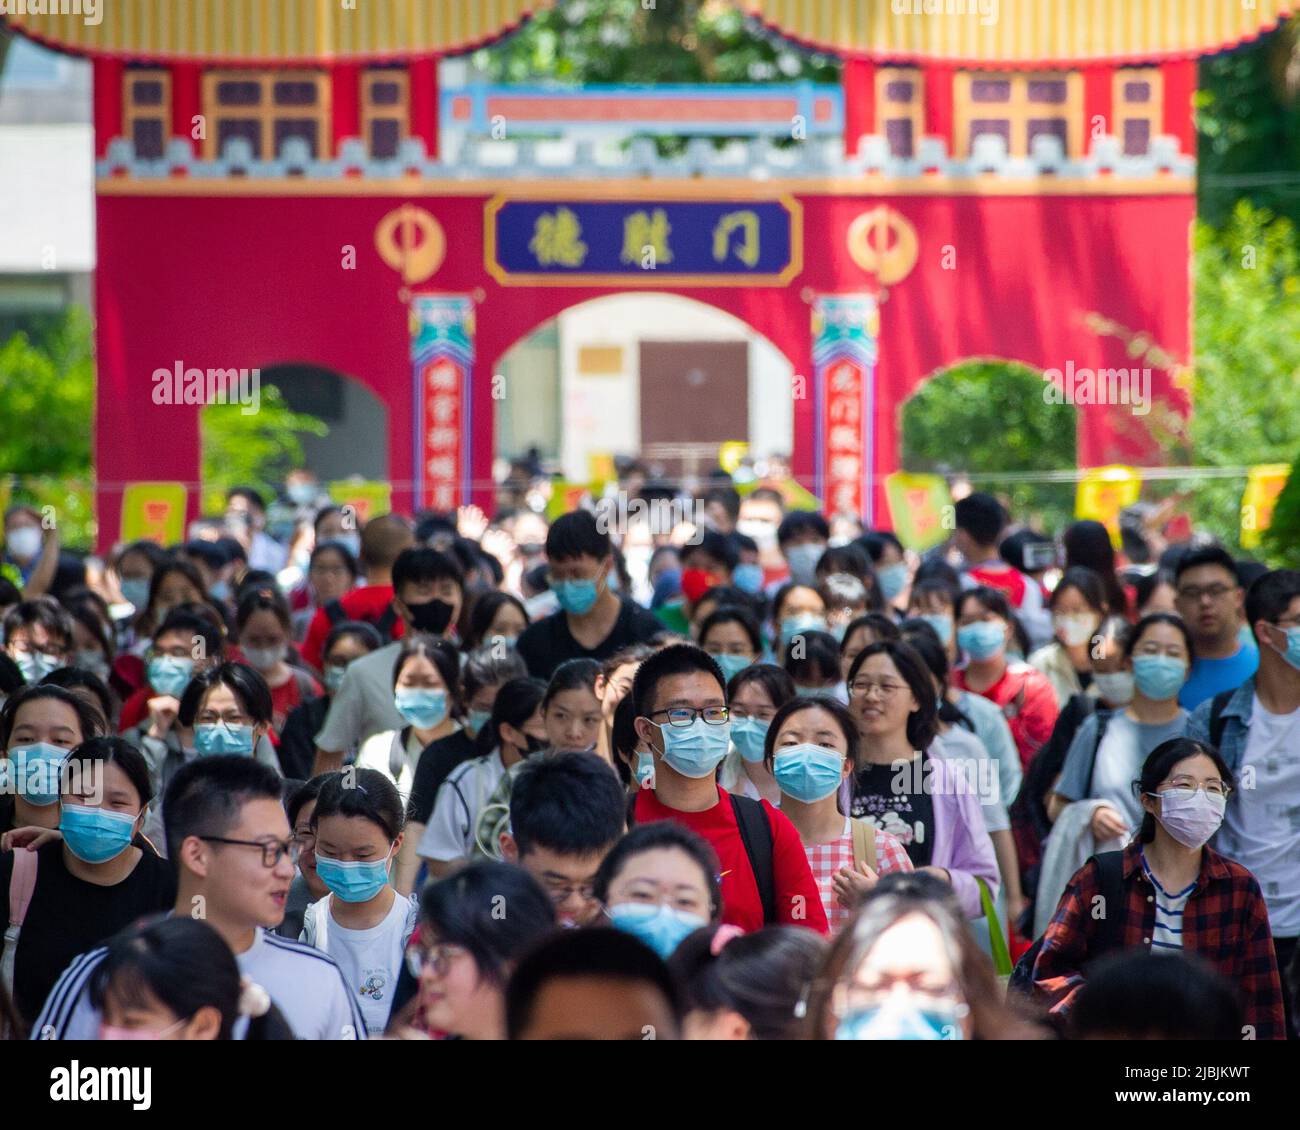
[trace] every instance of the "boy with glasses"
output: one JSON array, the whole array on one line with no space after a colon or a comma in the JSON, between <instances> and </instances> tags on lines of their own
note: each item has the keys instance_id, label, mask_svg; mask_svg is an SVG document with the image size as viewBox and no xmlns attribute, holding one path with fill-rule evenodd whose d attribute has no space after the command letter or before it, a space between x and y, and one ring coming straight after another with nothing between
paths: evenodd
<instances>
[{"instance_id":1,"label":"boy with glasses","mask_svg":"<svg viewBox=\"0 0 1300 1130\"><path fill-rule=\"evenodd\" d=\"M282 921L299 851L281 802L281 780L274 770L246 756L220 755L196 759L177 772L167 788L163 807L168 856L177 872L177 896L173 914L204 918L231 947L243 976L264 988L299 1039L364 1039L365 1023L336 963L320 951L269 932ZM52 990L31 1035L37 1039L96 1039L101 1018L91 1001L90 983L107 950L103 946L76 957Z\"/></svg>"},{"instance_id":2,"label":"boy with glasses","mask_svg":"<svg viewBox=\"0 0 1300 1130\"><path fill-rule=\"evenodd\" d=\"M1244 598L1233 558L1221 547L1211 546L1189 553L1176 567L1175 606L1191 633L1195 654L1187 679L1179 696L1179 704L1190 711L1220 692L1236 688L1253 675L1257 664L1257 654L1239 640Z\"/></svg>"}]
</instances>

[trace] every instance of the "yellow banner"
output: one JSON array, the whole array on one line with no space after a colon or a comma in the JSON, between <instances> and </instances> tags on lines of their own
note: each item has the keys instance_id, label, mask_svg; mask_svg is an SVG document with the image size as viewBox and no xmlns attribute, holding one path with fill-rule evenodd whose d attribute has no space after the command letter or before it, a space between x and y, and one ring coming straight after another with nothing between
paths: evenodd
<instances>
[{"instance_id":1,"label":"yellow banner","mask_svg":"<svg viewBox=\"0 0 1300 1130\"><path fill-rule=\"evenodd\" d=\"M176 482L129 483L124 491L121 515L121 541L151 540L161 545L169 545L183 540L188 492L184 484Z\"/></svg>"},{"instance_id":2,"label":"yellow banner","mask_svg":"<svg viewBox=\"0 0 1300 1130\"><path fill-rule=\"evenodd\" d=\"M1140 496L1141 476L1133 467L1118 465L1088 470L1078 483L1076 503L1076 518L1100 521L1109 531L1113 545L1118 549L1121 543L1119 525L1120 511L1136 502Z\"/></svg>"},{"instance_id":3,"label":"yellow banner","mask_svg":"<svg viewBox=\"0 0 1300 1130\"><path fill-rule=\"evenodd\" d=\"M1255 549L1260 543L1262 532L1270 526L1276 501L1289 478L1290 464L1270 464L1251 467L1241 505L1241 525L1240 544L1247 549Z\"/></svg>"},{"instance_id":4,"label":"yellow banner","mask_svg":"<svg viewBox=\"0 0 1300 1130\"><path fill-rule=\"evenodd\" d=\"M371 518L389 513L391 509L391 486L387 482L373 481L352 481L345 480L330 482L327 488L331 501L340 506L352 506L358 520L363 523Z\"/></svg>"},{"instance_id":5,"label":"yellow banner","mask_svg":"<svg viewBox=\"0 0 1300 1130\"><path fill-rule=\"evenodd\" d=\"M941 544L949 537L951 531L945 517L951 517L952 499L947 482L941 475L895 472L886 477L886 492L889 505L893 531L905 547L920 552Z\"/></svg>"}]
</instances>

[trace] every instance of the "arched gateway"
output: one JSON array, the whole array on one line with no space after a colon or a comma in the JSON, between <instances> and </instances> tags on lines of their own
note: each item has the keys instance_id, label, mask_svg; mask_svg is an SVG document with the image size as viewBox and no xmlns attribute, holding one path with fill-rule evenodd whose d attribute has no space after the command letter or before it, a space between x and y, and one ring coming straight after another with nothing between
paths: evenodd
<instances>
[{"instance_id":1,"label":"arched gateway","mask_svg":"<svg viewBox=\"0 0 1300 1130\"><path fill-rule=\"evenodd\" d=\"M787 36L843 56L842 87L699 87L569 93L501 88L438 89L439 59L484 43L546 3L374 0L353 10L309 0L283 0L272 17L194 23L192 6L121 0L93 26L76 14L10 14L14 31L93 59L98 154L98 508L102 541L117 537L124 485L141 480L198 481L198 406L158 395L157 372L254 370L285 358L358 377L387 407L389 471L396 507L490 500L493 366L516 338L573 305L608 294L654 288L698 299L739 318L773 343L793 364L794 472L830 509L880 513L885 475L898 467L898 409L923 376L968 356L997 355L1068 376L1132 366L1124 336L1097 332L1098 317L1144 335L1180 364L1189 354L1188 228L1195 208L1192 108L1197 57L1255 36L1291 11L1285 1L1190 7L1176 0L1002 0L996 20L977 2L739 0L744 8ZM589 142L515 143L509 137L600 124L749 137L727 153L703 141L672 161L637 143L611 164ZM1079 460L1084 465L1152 457L1152 441L1128 419L1129 403L1079 407ZM1167 368L1151 373L1151 396L1184 407ZM439 155L444 131L468 136L453 159Z\"/></svg>"}]
</instances>

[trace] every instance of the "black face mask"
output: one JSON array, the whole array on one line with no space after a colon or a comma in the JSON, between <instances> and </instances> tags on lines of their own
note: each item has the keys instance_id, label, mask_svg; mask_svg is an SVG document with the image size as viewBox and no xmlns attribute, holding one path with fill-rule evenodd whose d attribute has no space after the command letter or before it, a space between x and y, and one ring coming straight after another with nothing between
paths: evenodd
<instances>
[{"instance_id":1,"label":"black face mask","mask_svg":"<svg viewBox=\"0 0 1300 1130\"><path fill-rule=\"evenodd\" d=\"M525 756L530 756L546 748L549 744L544 740L533 735L525 734L527 744L524 751Z\"/></svg>"},{"instance_id":2,"label":"black face mask","mask_svg":"<svg viewBox=\"0 0 1300 1130\"><path fill-rule=\"evenodd\" d=\"M447 628L451 621L453 605L438 598L425 602L407 605L411 618L412 627L418 631L441 635Z\"/></svg>"}]
</instances>

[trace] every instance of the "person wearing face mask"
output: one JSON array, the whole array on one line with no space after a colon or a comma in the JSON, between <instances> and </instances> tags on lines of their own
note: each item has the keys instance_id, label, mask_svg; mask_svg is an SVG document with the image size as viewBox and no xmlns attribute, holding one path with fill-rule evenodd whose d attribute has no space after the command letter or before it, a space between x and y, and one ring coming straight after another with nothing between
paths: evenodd
<instances>
[{"instance_id":1,"label":"person wearing face mask","mask_svg":"<svg viewBox=\"0 0 1300 1130\"><path fill-rule=\"evenodd\" d=\"M688 620L693 619L695 606L710 589L733 585L733 571L739 563L738 551L728 538L713 530L697 531L696 540L680 548L681 571L680 586L686 602L683 609Z\"/></svg>"},{"instance_id":2,"label":"person wearing face mask","mask_svg":"<svg viewBox=\"0 0 1300 1130\"><path fill-rule=\"evenodd\" d=\"M345 671L352 662L369 654L382 646L381 638L373 625L358 621L343 621L334 627L326 641L323 655L324 665L322 679L324 694L310 698L289 712L279 735L281 741L276 751L285 777L300 780L308 779L315 756L314 738L324 725L333 696L341 685ZM354 760L357 750L350 750L345 752L348 760Z\"/></svg>"},{"instance_id":3,"label":"person wearing face mask","mask_svg":"<svg viewBox=\"0 0 1300 1130\"><path fill-rule=\"evenodd\" d=\"M1026 663L1008 658L1008 648L1013 635L1015 616L1004 594L997 589L980 587L963 591L956 605L957 645L967 658L965 666L953 672L952 681L956 689L982 695L1000 708L1006 717L1025 771L1050 734L1060 712L1055 692L1046 676Z\"/></svg>"},{"instance_id":4,"label":"person wearing face mask","mask_svg":"<svg viewBox=\"0 0 1300 1130\"><path fill-rule=\"evenodd\" d=\"M1067 570L1048 601L1055 638L1052 642L1032 652L1027 662L1047 677L1060 703L1065 703L1073 695L1086 692L1096 694L1093 690L1089 645L1097 629L1108 613L1103 585L1100 578L1089 569L1074 567Z\"/></svg>"},{"instance_id":5,"label":"person wearing face mask","mask_svg":"<svg viewBox=\"0 0 1300 1130\"><path fill-rule=\"evenodd\" d=\"M1266 902L1254 874L1206 845L1221 825L1234 782L1229 766L1213 747L1180 736L1152 749L1134 786L1144 811L1140 830L1122 851L1093 856L1071 879L1043 937L1032 965L1033 994L1058 1021L1065 1021L1091 962L1106 951L1139 947L1155 953L1181 950L1205 959L1238 987L1246 1006L1246 1019L1255 1039L1285 1039L1283 998ZM1107 914L1099 919L1095 912L1098 898L1106 898ZM1116 889L1106 897L1107 870Z\"/></svg>"},{"instance_id":6,"label":"person wearing face mask","mask_svg":"<svg viewBox=\"0 0 1300 1130\"><path fill-rule=\"evenodd\" d=\"M131 622L131 635L133 642L128 650L119 650L113 669L112 684L125 701L124 710L134 695L145 683L147 653L154 637L173 611L185 611L211 619L223 636L228 628L226 614L207 594L203 579L198 570L189 562L169 559L155 570L150 585L150 593L144 606ZM142 713L128 724L135 725Z\"/></svg>"},{"instance_id":7,"label":"person wearing face mask","mask_svg":"<svg viewBox=\"0 0 1300 1130\"><path fill-rule=\"evenodd\" d=\"M894 614L898 615L898 610L907 607L909 599L910 570L906 561L904 547L895 534L889 531L877 530L862 535L853 544L862 548L868 555L875 574L876 582L884 606Z\"/></svg>"},{"instance_id":8,"label":"person wearing face mask","mask_svg":"<svg viewBox=\"0 0 1300 1130\"><path fill-rule=\"evenodd\" d=\"M859 910L833 941L812 987L807 1010L813 1040L989 1040L1042 1038L1042 1031L1016 1017L1006 1004L990 961L979 949L949 889L932 875L903 873L885 876L865 897Z\"/></svg>"},{"instance_id":9,"label":"person wearing face mask","mask_svg":"<svg viewBox=\"0 0 1300 1130\"><path fill-rule=\"evenodd\" d=\"M591 512L581 510L562 515L548 530L546 544L551 589L560 604L559 610L534 622L518 638L517 649L532 676L548 680L560 664L575 658L602 660L635 643L647 642L664 628L657 617L611 589L610 580L615 571L611 538Z\"/></svg>"},{"instance_id":10,"label":"person wearing face mask","mask_svg":"<svg viewBox=\"0 0 1300 1130\"><path fill-rule=\"evenodd\" d=\"M248 552L248 564L251 569L265 570L274 574L284 568L288 556L287 549L265 532L267 518L265 501L259 492L249 487L240 487L231 489L227 494L226 526Z\"/></svg>"},{"instance_id":11,"label":"person wearing face mask","mask_svg":"<svg viewBox=\"0 0 1300 1130\"><path fill-rule=\"evenodd\" d=\"M144 915L168 909L175 899L175 880L170 868L141 833L146 810L154 795L145 761L137 750L119 738L95 737L72 749L62 767L58 833L34 851L19 849L29 855L26 905L13 955L13 995L20 1014L29 1023L35 1020L50 989L73 959ZM9 852L4 859L5 872L18 866ZM8 889L10 874L2 873L0 881Z\"/></svg>"},{"instance_id":12,"label":"person wearing face mask","mask_svg":"<svg viewBox=\"0 0 1300 1130\"><path fill-rule=\"evenodd\" d=\"M516 595L498 590L489 590L478 595L471 604L468 628L463 644L465 651L472 651L484 647L493 648L498 654L504 651L515 652L518 638L529 625L530 621L522 601Z\"/></svg>"},{"instance_id":13,"label":"person wearing face mask","mask_svg":"<svg viewBox=\"0 0 1300 1130\"><path fill-rule=\"evenodd\" d=\"M730 748L730 723L722 673L709 655L689 644L666 647L642 663L633 682L632 695L637 735L651 754L654 768L653 786L640 788L633 810L637 824L671 820L702 836L715 851L722 865L722 920L749 930L776 923L805 926L825 933L828 928L819 893L797 832L788 819L767 802L730 795L717 784L716 771Z\"/></svg>"},{"instance_id":14,"label":"person wearing face mask","mask_svg":"<svg viewBox=\"0 0 1300 1130\"><path fill-rule=\"evenodd\" d=\"M278 774L281 770L269 736L271 717L271 694L263 678L249 666L237 663L224 663L198 673L190 682L181 697L177 718L182 731L192 733L193 748L182 745L182 760L230 754L251 758L270 767ZM178 768L170 759L160 770L164 788Z\"/></svg>"},{"instance_id":15,"label":"person wearing face mask","mask_svg":"<svg viewBox=\"0 0 1300 1130\"><path fill-rule=\"evenodd\" d=\"M415 844L399 854L396 887L405 893L413 890L421 859L435 878L449 873L474 853L479 815L508 769L547 746L541 706L548 687L538 679L515 679L503 685L496 696L491 719L480 731L476 744L485 752L451 770L439 788L426 826L412 819L408 828L407 845Z\"/></svg>"},{"instance_id":16,"label":"person wearing face mask","mask_svg":"<svg viewBox=\"0 0 1300 1130\"><path fill-rule=\"evenodd\" d=\"M311 551L306 564L304 585L289 592L288 602L291 609L292 638L297 642L303 641L318 610L330 606L353 590L358 578L357 560L348 547L336 541L317 542ZM345 621L348 615L339 607L339 622Z\"/></svg>"},{"instance_id":17,"label":"person wearing face mask","mask_svg":"<svg viewBox=\"0 0 1300 1130\"><path fill-rule=\"evenodd\" d=\"M404 637L392 674L392 691L396 708L404 723L401 727L373 735L361 744L356 763L360 767L379 772L395 784L405 804L423 751L433 743L445 738L460 728L458 718L462 715L459 681L459 666L455 650L449 643L418 633L409 633Z\"/></svg>"},{"instance_id":18,"label":"person wearing face mask","mask_svg":"<svg viewBox=\"0 0 1300 1130\"><path fill-rule=\"evenodd\" d=\"M4 649L17 665L28 685L36 684L47 674L65 665L72 650L73 631L71 618L63 607L51 597L44 596L21 602L6 613L3 623Z\"/></svg>"},{"instance_id":19,"label":"person wearing face mask","mask_svg":"<svg viewBox=\"0 0 1300 1130\"><path fill-rule=\"evenodd\" d=\"M820 513L813 511L791 511L782 519L777 530L777 540L781 554L787 565L790 582L811 587L816 584L817 565L828 546L830 535L829 524Z\"/></svg>"},{"instance_id":20,"label":"person wearing face mask","mask_svg":"<svg viewBox=\"0 0 1300 1130\"><path fill-rule=\"evenodd\" d=\"M1230 769L1244 780L1254 775L1257 787L1236 789L1231 795L1217 849L1254 873L1263 887L1280 968L1300 976L1300 867L1300 832L1290 815L1300 808L1300 768L1294 752L1300 747L1300 571L1275 569L1254 581L1246 597L1245 613L1258 645L1258 671L1236 688L1220 692L1197 706L1187 724L1186 736L1218 747ZM1300 1037L1300 1025L1294 1011L1288 1013L1288 1025L1293 1037Z\"/></svg>"},{"instance_id":21,"label":"person wearing face mask","mask_svg":"<svg viewBox=\"0 0 1300 1130\"><path fill-rule=\"evenodd\" d=\"M239 601L236 616L240 651L248 665L261 674L272 693L272 733L279 735L289 712L308 700L323 695L323 687L306 669L289 664L291 625L289 609L283 597L272 589L261 588L244 593Z\"/></svg>"},{"instance_id":22,"label":"person wearing face mask","mask_svg":"<svg viewBox=\"0 0 1300 1130\"><path fill-rule=\"evenodd\" d=\"M612 926L634 936L667 962L679 944L693 931L719 923L723 898L719 885L719 861L710 844L700 836L675 822L665 821L633 827L606 856L594 878L592 893Z\"/></svg>"},{"instance_id":23,"label":"person wearing face mask","mask_svg":"<svg viewBox=\"0 0 1300 1130\"><path fill-rule=\"evenodd\" d=\"M406 724L395 704L392 679L393 666L401 652L401 637L349 666L339 689L335 694L323 728L316 738L317 754L312 775L341 768L343 753L373 734L400 730ZM432 636L454 639L465 599L464 574L453 558L432 548L416 547L403 550L392 567L393 595L391 606L404 625L404 631L412 630ZM375 525L383 520L378 518L368 523L365 538L379 537Z\"/></svg>"},{"instance_id":24,"label":"person wearing face mask","mask_svg":"<svg viewBox=\"0 0 1300 1130\"><path fill-rule=\"evenodd\" d=\"M780 791L781 809L798 831L818 886L831 931L836 932L850 920L852 908L883 874L914 869L904 847L892 835L847 815L840 804L845 783L851 780L858 761L859 739L855 719L839 701L824 697L795 699L781 708L773 718L765 744L765 763Z\"/></svg>"},{"instance_id":25,"label":"person wearing face mask","mask_svg":"<svg viewBox=\"0 0 1300 1130\"><path fill-rule=\"evenodd\" d=\"M417 901L396 891L389 881L389 871L403 840L404 814L402 801L390 779L375 770L359 768L351 782L340 771L323 781L311 822L316 872L331 893L306 909L301 941L329 954L338 965L359 1004L369 1035L381 1034L387 1024L407 945L418 918Z\"/></svg>"},{"instance_id":26,"label":"person wearing face mask","mask_svg":"<svg viewBox=\"0 0 1300 1130\"><path fill-rule=\"evenodd\" d=\"M7 508L4 518L4 550L0 558L0 575L8 574L29 600L47 592L55 577L60 561L59 538L57 524L46 525L35 508L19 504Z\"/></svg>"},{"instance_id":27,"label":"person wearing face mask","mask_svg":"<svg viewBox=\"0 0 1300 1130\"><path fill-rule=\"evenodd\" d=\"M746 609L724 606L710 614L700 625L698 639L699 646L714 658L728 681L752 664L760 661L762 654L762 639L758 623Z\"/></svg>"},{"instance_id":28,"label":"person wearing face mask","mask_svg":"<svg viewBox=\"0 0 1300 1130\"><path fill-rule=\"evenodd\" d=\"M825 601L817 588L797 583L788 583L777 590L772 601L772 645L774 651L785 648L802 632L827 631L826 608Z\"/></svg>"},{"instance_id":29,"label":"person wearing face mask","mask_svg":"<svg viewBox=\"0 0 1300 1130\"><path fill-rule=\"evenodd\" d=\"M61 766L69 750L88 739L105 733L105 723L85 701L61 687L44 684L20 689L7 699L0 714L0 832L23 828L56 828L59 820L58 804Z\"/></svg>"},{"instance_id":30,"label":"person wearing face mask","mask_svg":"<svg viewBox=\"0 0 1300 1130\"><path fill-rule=\"evenodd\" d=\"M241 1029L244 1040L293 1040L293 1032L260 985L242 978L237 962L219 933L208 923L185 915L147 922L118 935L110 943L90 987L90 1001L103 1017L98 1032L99 1040L231 1040Z\"/></svg>"},{"instance_id":31,"label":"person wearing face mask","mask_svg":"<svg viewBox=\"0 0 1300 1130\"><path fill-rule=\"evenodd\" d=\"M761 562L758 544L753 538L738 532L734 532L728 537L737 554L737 563L732 572L732 584L748 595L757 598L761 598L765 587L765 572Z\"/></svg>"},{"instance_id":32,"label":"person wearing face mask","mask_svg":"<svg viewBox=\"0 0 1300 1130\"><path fill-rule=\"evenodd\" d=\"M94 675L107 685L110 678L115 654L112 622L107 605L100 596L87 588L64 593L62 603L71 618L72 636L70 653L71 665Z\"/></svg>"},{"instance_id":33,"label":"person wearing face mask","mask_svg":"<svg viewBox=\"0 0 1300 1130\"><path fill-rule=\"evenodd\" d=\"M747 667L728 680L727 698L731 730L731 747L719 771L718 782L727 793L755 800L765 800L775 806L780 804L780 790L765 761L766 741L771 723L777 712L797 696L794 681L784 669L767 662Z\"/></svg>"}]
</instances>

